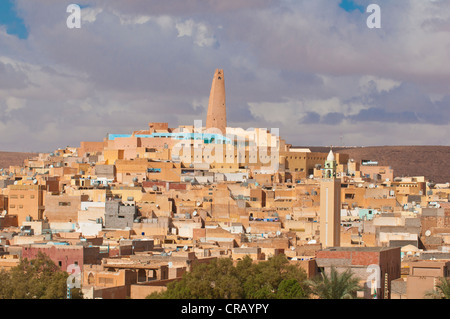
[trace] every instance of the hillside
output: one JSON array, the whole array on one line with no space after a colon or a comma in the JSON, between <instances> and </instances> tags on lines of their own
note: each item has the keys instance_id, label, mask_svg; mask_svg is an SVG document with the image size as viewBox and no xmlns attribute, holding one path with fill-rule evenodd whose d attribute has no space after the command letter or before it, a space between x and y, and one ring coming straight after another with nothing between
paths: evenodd
<instances>
[{"instance_id":1,"label":"hillside","mask_svg":"<svg viewBox=\"0 0 450 319\"><path fill-rule=\"evenodd\" d=\"M0 168L9 168L9 166L13 166L17 165L22 166L24 162L25 159L33 157L39 155L35 153L12 152L10 152L0 151Z\"/></svg>"},{"instance_id":2,"label":"hillside","mask_svg":"<svg viewBox=\"0 0 450 319\"><path fill-rule=\"evenodd\" d=\"M376 161L382 166L391 166L394 170L394 177L411 176L424 176L428 179L438 183L443 183L450 182L450 169L447 165L450 161L450 146L376 146L372 147L333 147L333 150L339 153L347 153L350 157L357 161L363 160L371 160ZM329 147L308 147L315 152L329 152Z\"/></svg>"},{"instance_id":3,"label":"hillside","mask_svg":"<svg viewBox=\"0 0 450 319\"><path fill-rule=\"evenodd\" d=\"M450 182L450 168L447 166L450 161L450 146L374 146L372 147L333 147L334 152L347 153L352 158L357 161L363 160L371 160L376 161L383 166L391 166L394 170L395 177L410 176L424 176L428 179L438 183L443 183ZM34 153L8 152L0 152L0 168L9 168L10 165L22 165L24 160L37 155ZM329 147L317 147L305 146L315 152L329 152Z\"/></svg>"}]
</instances>

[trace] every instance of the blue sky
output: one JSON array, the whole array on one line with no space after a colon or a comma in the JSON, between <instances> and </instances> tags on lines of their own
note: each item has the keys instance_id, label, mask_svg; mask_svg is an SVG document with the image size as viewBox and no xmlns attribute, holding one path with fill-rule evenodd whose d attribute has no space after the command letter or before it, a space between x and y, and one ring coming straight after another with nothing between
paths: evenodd
<instances>
[{"instance_id":1,"label":"blue sky","mask_svg":"<svg viewBox=\"0 0 450 319\"><path fill-rule=\"evenodd\" d=\"M0 25L6 26L6 30L8 34L16 36L21 39L26 39L28 36L28 31L26 27L23 19L19 17L15 6L15 2L12 0L2 0L0 3Z\"/></svg>"},{"instance_id":2,"label":"blue sky","mask_svg":"<svg viewBox=\"0 0 450 319\"><path fill-rule=\"evenodd\" d=\"M340 7L349 12L356 10L359 10L360 12L364 12L364 6L356 4L354 1L350 0L342 0L340 4L339 5Z\"/></svg>"}]
</instances>

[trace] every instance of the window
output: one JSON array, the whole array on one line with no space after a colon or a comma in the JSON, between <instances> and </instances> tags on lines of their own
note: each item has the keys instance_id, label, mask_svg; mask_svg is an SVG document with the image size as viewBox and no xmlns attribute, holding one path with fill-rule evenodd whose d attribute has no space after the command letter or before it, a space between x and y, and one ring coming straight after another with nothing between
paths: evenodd
<instances>
[{"instance_id":1,"label":"window","mask_svg":"<svg viewBox=\"0 0 450 319\"><path fill-rule=\"evenodd\" d=\"M16 199L19 197L16 195L10 195L10 199Z\"/></svg>"},{"instance_id":2,"label":"window","mask_svg":"<svg viewBox=\"0 0 450 319\"><path fill-rule=\"evenodd\" d=\"M35 197L35 195L30 195L30 199L34 199Z\"/></svg>"},{"instance_id":3,"label":"window","mask_svg":"<svg viewBox=\"0 0 450 319\"><path fill-rule=\"evenodd\" d=\"M89 273L88 278L88 284L90 285L94 284L94 275L91 273Z\"/></svg>"},{"instance_id":4,"label":"window","mask_svg":"<svg viewBox=\"0 0 450 319\"><path fill-rule=\"evenodd\" d=\"M61 268L62 264L62 261L58 261L58 264Z\"/></svg>"},{"instance_id":5,"label":"window","mask_svg":"<svg viewBox=\"0 0 450 319\"><path fill-rule=\"evenodd\" d=\"M10 205L11 210L12 209L15 208L15 205Z\"/></svg>"},{"instance_id":6,"label":"window","mask_svg":"<svg viewBox=\"0 0 450 319\"><path fill-rule=\"evenodd\" d=\"M20 195L20 198L23 199L24 197L24 195Z\"/></svg>"}]
</instances>

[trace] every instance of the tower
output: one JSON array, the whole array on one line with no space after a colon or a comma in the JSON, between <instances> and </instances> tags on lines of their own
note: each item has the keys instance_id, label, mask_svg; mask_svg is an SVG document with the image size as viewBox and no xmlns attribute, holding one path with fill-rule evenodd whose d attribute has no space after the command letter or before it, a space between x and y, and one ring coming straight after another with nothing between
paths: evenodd
<instances>
[{"instance_id":1,"label":"tower","mask_svg":"<svg viewBox=\"0 0 450 319\"><path fill-rule=\"evenodd\" d=\"M206 129L210 129L214 128L219 130L222 135L226 135L226 129L227 125L226 116L225 91L225 85L224 74L222 69L216 69L212 83L208 107L206 123Z\"/></svg>"},{"instance_id":2,"label":"tower","mask_svg":"<svg viewBox=\"0 0 450 319\"><path fill-rule=\"evenodd\" d=\"M325 162L325 167L322 179L320 183L320 240L322 244L322 248L332 247L336 247L340 246L340 233L341 211L341 183L339 179L336 179L336 163L333 152L331 150Z\"/></svg>"}]
</instances>

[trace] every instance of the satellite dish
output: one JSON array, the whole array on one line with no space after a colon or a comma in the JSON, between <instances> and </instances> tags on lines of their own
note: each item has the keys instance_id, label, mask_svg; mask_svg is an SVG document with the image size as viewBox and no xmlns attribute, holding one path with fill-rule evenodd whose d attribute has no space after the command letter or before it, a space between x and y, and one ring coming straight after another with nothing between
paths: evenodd
<instances>
[{"instance_id":1,"label":"satellite dish","mask_svg":"<svg viewBox=\"0 0 450 319\"><path fill-rule=\"evenodd\" d=\"M172 268L173 267L173 263L171 262L169 262L168 265L169 268Z\"/></svg>"},{"instance_id":2,"label":"satellite dish","mask_svg":"<svg viewBox=\"0 0 450 319\"><path fill-rule=\"evenodd\" d=\"M277 231L276 233L278 237L279 236L281 235L281 231Z\"/></svg>"},{"instance_id":3,"label":"satellite dish","mask_svg":"<svg viewBox=\"0 0 450 319\"><path fill-rule=\"evenodd\" d=\"M184 251L187 251L188 250L188 246L186 244L183 248Z\"/></svg>"},{"instance_id":4,"label":"satellite dish","mask_svg":"<svg viewBox=\"0 0 450 319\"><path fill-rule=\"evenodd\" d=\"M428 237L431 235L431 231L429 230L428 229L425 233L425 236Z\"/></svg>"}]
</instances>

